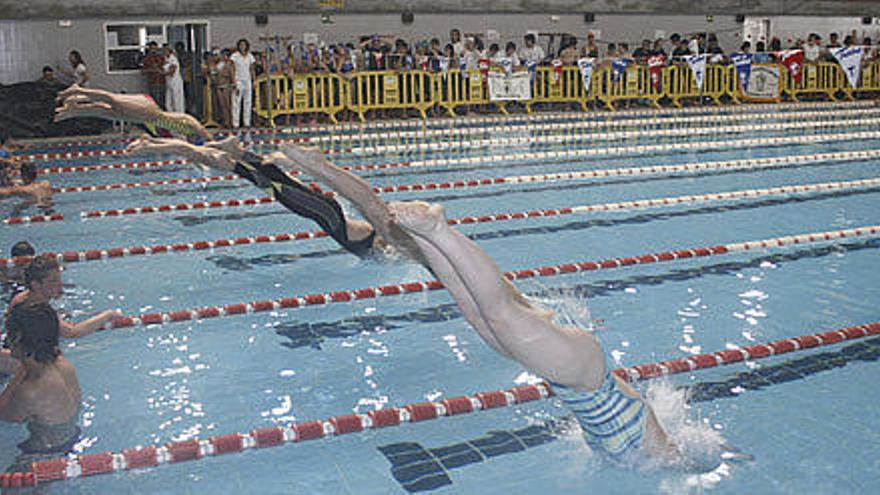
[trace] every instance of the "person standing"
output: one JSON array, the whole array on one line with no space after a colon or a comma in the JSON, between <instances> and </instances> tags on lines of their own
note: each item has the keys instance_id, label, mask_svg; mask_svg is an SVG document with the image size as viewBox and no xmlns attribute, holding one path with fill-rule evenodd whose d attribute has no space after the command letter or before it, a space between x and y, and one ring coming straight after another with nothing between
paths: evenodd
<instances>
[{"instance_id":1,"label":"person standing","mask_svg":"<svg viewBox=\"0 0 880 495\"><path fill-rule=\"evenodd\" d=\"M149 94L153 99L161 108L165 109L165 96L166 92L165 83L165 77L163 71L164 60L156 42L152 41L147 44L147 53L143 59L141 72L146 76L147 80Z\"/></svg>"},{"instance_id":2,"label":"person standing","mask_svg":"<svg viewBox=\"0 0 880 495\"><path fill-rule=\"evenodd\" d=\"M231 60L234 65L235 79L235 88L232 103L232 124L233 128L238 128L241 122L247 128L251 125L253 81L255 80L255 72L254 68L255 60L254 56L249 52L249 42L245 39L240 39L237 44L237 51L231 55Z\"/></svg>"},{"instance_id":3,"label":"person standing","mask_svg":"<svg viewBox=\"0 0 880 495\"><path fill-rule=\"evenodd\" d=\"M59 66L59 70L73 82L71 83L80 86L87 86L90 78L87 68L80 53L76 50L70 50L68 60L72 68L72 72Z\"/></svg>"},{"instance_id":4,"label":"person standing","mask_svg":"<svg viewBox=\"0 0 880 495\"><path fill-rule=\"evenodd\" d=\"M165 61L162 68L165 79L165 103L166 111L177 113L185 113L186 109L185 105L184 88L183 80L181 74L180 63L173 49L170 46L165 48Z\"/></svg>"}]
</instances>

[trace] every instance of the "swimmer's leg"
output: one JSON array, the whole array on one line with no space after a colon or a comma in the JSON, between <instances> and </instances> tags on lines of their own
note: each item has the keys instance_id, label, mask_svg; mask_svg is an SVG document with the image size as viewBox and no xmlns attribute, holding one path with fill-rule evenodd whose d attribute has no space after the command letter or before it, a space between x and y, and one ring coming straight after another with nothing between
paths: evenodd
<instances>
[{"instance_id":1,"label":"swimmer's leg","mask_svg":"<svg viewBox=\"0 0 880 495\"><path fill-rule=\"evenodd\" d=\"M533 307L503 275L493 260L474 242L447 225L441 206L417 202L407 203L392 203L391 210L399 224L414 235L428 257L431 266L442 282L454 282L456 276L461 282L461 286L450 285L447 289L457 291L456 300L467 299L471 300L497 343L509 355L535 373L560 384L583 390L594 390L602 383L605 371L603 351L593 335L580 329L558 326L549 319L552 313ZM447 260L444 264L438 256Z\"/></svg>"}]
</instances>

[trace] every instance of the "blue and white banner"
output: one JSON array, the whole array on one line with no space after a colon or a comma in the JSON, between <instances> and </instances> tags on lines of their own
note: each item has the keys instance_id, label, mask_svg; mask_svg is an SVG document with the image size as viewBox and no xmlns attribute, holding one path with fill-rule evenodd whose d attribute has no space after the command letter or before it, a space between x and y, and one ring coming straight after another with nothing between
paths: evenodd
<instances>
[{"instance_id":1,"label":"blue and white banner","mask_svg":"<svg viewBox=\"0 0 880 495\"><path fill-rule=\"evenodd\" d=\"M592 76L594 68L595 58L582 58L577 61L578 66L582 79L585 93L589 93L591 90L591 86Z\"/></svg>"},{"instance_id":2,"label":"blue and white banner","mask_svg":"<svg viewBox=\"0 0 880 495\"><path fill-rule=\"evenodd\" d=\"M438 63L438 67L439 71L445 74L447 73L449 69L450 61L449 57L441 56L437 57Z\"/></svg>"},{"instance_id":3,"label":"blue and white banner","mask_svg":"<svg viewBox=\"0 0 880 495\"><path fill-rule=\"evenodd\" d=\"M612 64L612 75L615 82L620 80L621 76L625 73L626 69L632 60L619 57L618 59L613 59Z\"/></svg>"},{"instance_id":4,"label":"blue and white banner","mask_svg":"<svg viewBox=\"0 0 880 495\"><path fill-rule=\"evenodd\" d=\"M705 54L686 56L684 58L694 75L698 89L702 90L704 79L707 58Z\"/></svg>"},{"instance_id":5,"label":"blue and white banner","mask_svg":"<svg viewBox=\"0 0 880 495\"><path fill-rule=\"evenodd\" d=\"M499 61L502 68L506 75L509 76L511 75L513 66L513 60L508 57L502 57Z\"/></svg>"},{"instance_id":6,"label":"blue and white banner","mask_svg":"<svg viewBox=\"0 0 880 495\"><path fill-rule=\"evenodd\" d=\"M528 70L530 78L530 81L534 82L535 76L536 75L537 63L534 61L526 61L526 66Z\"/></svg>"},{"instance_id":7,"label":"blue and white banner","mask_svg":"<svg viewBox=\"0 0 880 495\"><path fill-rule=\"evenodd\" d=\"M863 47L859 46L845 47L830 50L832 54L843 69L851 86L855 88L859 82L860 72L863 55Z\"/></svg>"},{"instance_id":8,"label":"blue and white banner","mask_svg":"<svg viewBox=\"0 0 880 495\"><path fill-rule=\"evenodd\" d=\"M743 92L748 92L749 83L753 58L753 54L743 53L731 53L731 59L734 65L742 87Z\"/></svg>"},{"instance_id":9,"label":"blue and white banner","mask_svg":"<svg viewBox=\"0 0 880 495\"><path fill-rule=\"evenodd\" d=\"M462 78L468 78L469 74L467 70L467 62L464 57L460 57L459 63L459 67L460 73Z\"/></svg>"}]
</instances>

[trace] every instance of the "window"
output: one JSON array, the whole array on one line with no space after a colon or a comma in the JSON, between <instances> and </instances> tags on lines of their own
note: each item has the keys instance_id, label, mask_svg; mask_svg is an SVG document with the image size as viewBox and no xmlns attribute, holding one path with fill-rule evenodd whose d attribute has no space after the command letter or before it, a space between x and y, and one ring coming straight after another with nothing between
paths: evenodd
<instances>
[{"instance_id":1,"label":"window","mask_svg":"<svg viewBox=\"0 0 880 495\"><path fill-rule=\"evenodd\" d=\"M129 22L109 23L104 24L106 72L110 74L122 74L140 71L142 61L146 52L147 43L155 42L160 46L182 42L190 49L195 48L195 40L192 34L194 30L207 35L207 21L177 21L173 24L158 22L147 22L133 23Z\"/></svg>"}]
</instances>

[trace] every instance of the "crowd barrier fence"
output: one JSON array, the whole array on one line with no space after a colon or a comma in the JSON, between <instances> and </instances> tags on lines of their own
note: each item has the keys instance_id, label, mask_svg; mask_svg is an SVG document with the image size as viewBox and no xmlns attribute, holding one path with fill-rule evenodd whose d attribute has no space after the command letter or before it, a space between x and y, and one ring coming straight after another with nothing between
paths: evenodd
<instances>
[{"instance_id":1,"label":"crowd barrier fence","mask_svg":"<svg viewBox=\"0 0 880 495\"><path fill-rule=\"evenodd\" d=\"M515 101L530 114L538 107L566 105L580 107L584 112L601 106L613 111L628 102L643 102L655 107L670 106L680 107L685 104L738 104L744 101L800 101L804 98L838 100L871 97L880 91L880 62L863 63L858 86L851 87L841 67L834 63L804 64L799 80L781 64L755 64L750 85L760 85L764 100L743 93L739 74L732 65L707 64L702 86L698 85L692 70L684 64L675 64L654 72L647 65L631 65L617 75L609 65L600 65L594 70L589 88L584 88L584 79L578 67L538 67L531 75L531 98ZM387 117L386 111L416 112L423 118L443 112L454 117L462 107L491 109L507 114L511 101L496 101L491 98L487 71L453 69L443 73L430 73L422 70L400 71L368 71L351 73L345 76L329 73L259 76L255 85L254 114L273 127L278 116L323 114L334 124L340 112L346 111L364 121L374 112ZM208 83L203 116L206 125L217 125L216 96ZM756 68L760 68L773 77L758 77Z\"/></svg>"}]
</instances>

